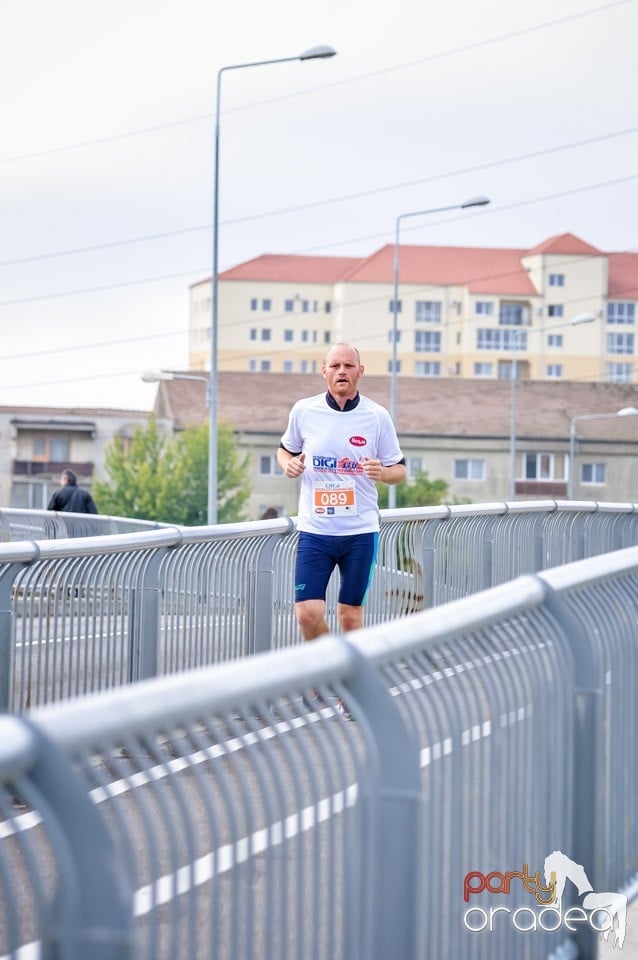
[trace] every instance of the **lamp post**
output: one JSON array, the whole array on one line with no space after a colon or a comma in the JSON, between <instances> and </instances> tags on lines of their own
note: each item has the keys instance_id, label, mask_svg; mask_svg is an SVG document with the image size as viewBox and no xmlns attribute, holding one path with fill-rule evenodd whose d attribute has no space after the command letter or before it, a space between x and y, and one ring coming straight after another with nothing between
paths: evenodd
<instances>
[{"instance_id":1,"label":"lamp post","mask_svg":"<svg viewBox=\"0 0 638 960\"><path fill-rule=\"evenodd\" d=\"M458 204L425 210L415 211L402 214L396 217L393 268L393 297L392 308L393 320L392 333L390 414L396 428L397 408L397 352L398 318L399 257L399 238L401 221L408 218L428 215L460 209L486 205L490 203L489 198L480 196ZM388 492L388 506L393 509L396 505L396 486L390 486Z\"/></svg>"},{"instance_id":2,"label":"lamp post","mask_svg":"<svg viewBox=\"0 0 638 960\"><path fill-rule=\"evenodd\" d=\"M552 330L569 326L575 326L595 321L597 317L592 313L584 313L576 316L569 321L538 328L529 328L512 331L512 355L510 373L511 386L510 391L510 406L509 479L509 499L513 500L515 496L516 449L516 388L518 377L518 365L516 354L518 338L529 332L545 333Z\"/></svg>"},{"instance_id":3,"label":"lamp post","mask_svg":"<svg viewBox=\"0 0 638 960\"><path fill-rule=\"evenodd\" d=\"M570 424L569 445L569 467L568 490L568 500L573 498L575 467L576 441L576 423L581 420L589 420L610 419L627 416L638 415L638 408L634 407L625 407L613 413L593 414L584 414L573 417Z\"/></svg>"},{"instance_id":4,"label":"lamp post","mask_svg":"<svg viewBox=\"0 0 638 960\"><path fill-rule=\"evenodd\" d=\"M230 65L220 68L217 74L214 162L213 219L212 283L211 302L211 333L210 374L208 395L209 417L208 525L217 523L217 448L218 442L217 415L218 311L218 264L220 149L220 111L222 75L227 71L264 66L288 62L330 58L337 53L332 47L324 45L311 48L295 56Z\"/></svg>"}]
</instances>

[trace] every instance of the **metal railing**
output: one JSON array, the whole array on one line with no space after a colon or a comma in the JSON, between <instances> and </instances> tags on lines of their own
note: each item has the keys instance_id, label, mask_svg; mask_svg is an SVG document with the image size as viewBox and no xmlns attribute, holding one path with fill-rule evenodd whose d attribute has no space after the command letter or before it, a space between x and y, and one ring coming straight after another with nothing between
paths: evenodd
<instances>
[{"instance_id":1,"label":"metal railing","mask_svg":"<svg viewBox=\"0 0 638 960\"><path fill-rule=\"evenodd\" d=\"M81 514L40 510L22 510L18 508L0 508L0 542L13 542L27 540L53 539L82 537L134 532L159 528L167 525L151 521L138 520L105 515Z\"/></svg>"},{"instance_id":2,"label":"metal railing","mask_svg":"<svg viewBox=\"0 0 638 960\"><path fill-rule=\"evenodd\" d=\"M296 533L293 519L279 519L208 527L175 528L75 539L0 544L0 708L20 713L43 704L140 680L299 643L294 613L293 576ZM543 501L528 503L469 505L383 511L377 565L366 609L366 622L371 625L406 615L482 590L520 575L638 543L638 513L636 505ZM337 577L328 592L328 623L336 630Z\"/></svg>"},{"instance_id":3,"label":"metal railing","mask_svg":"<svg viewBox=\"0 0 638 960\"><path fill-rule=\"evenodd\" d=\"M583 903L572 872L552 921L540 924L540 906L520 879L526 865L544 881L545 858L564 857L608 904L619 944L624 933L619 889L633 894L638 868L636 686L638 679L638 546L530 576L356 633L167 676L32 711L28 717L0 717L0 956L104 960L304 959L421 960L425 957L486 958L596 957L601 920L566 924L565 911ZM512 871L509 893L490 893L480 881ZM348 724L336 707L342 698L357 720Z\"/></svg>"}]
</instances>

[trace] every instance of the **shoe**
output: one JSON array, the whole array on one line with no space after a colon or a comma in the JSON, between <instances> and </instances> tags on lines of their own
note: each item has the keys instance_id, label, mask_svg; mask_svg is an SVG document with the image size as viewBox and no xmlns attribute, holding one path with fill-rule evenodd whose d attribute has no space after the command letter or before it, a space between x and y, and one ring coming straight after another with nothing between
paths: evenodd
<instances>
[{"instance_id":1,"label":"shoe","mask_svg":"<svg viewBox=\"0 0 638 960\"><path fill-rule=\"evenodd\" d=\"M352 722L356 722L356 719L352 712L347 708L343 700L339 700L336 705L335 709L339 715L340 714L344 720Z\"/></svg>"}]
</instances>

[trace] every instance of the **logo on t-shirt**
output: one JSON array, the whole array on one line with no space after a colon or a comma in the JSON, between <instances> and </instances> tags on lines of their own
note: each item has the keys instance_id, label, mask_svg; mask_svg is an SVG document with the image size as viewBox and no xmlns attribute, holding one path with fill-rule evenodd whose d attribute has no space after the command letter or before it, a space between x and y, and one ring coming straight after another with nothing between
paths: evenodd
<instances>
[{"instance_id":1,"label":"logo on t-shirt","mask_svg":"<svg viewBox=\"0 0 638 960\"><path fill-rule=\"evenodd\" d=\"M346 457L339 458L326 456L313 456L312 461L313 469L318 472L327 472L350 475L362 473L362 468L359 462Z\"/></svg>"},{"instance_id":2,"label":"logo on t-shirt","mask_svg":"<svg viewBox=\"0 0 638 960\"><path fill-rule=\"evenodd\" d=\"M355 446L365 446L367 443L367 439L361 436L355 435L349 438L349 443Z\"/></svg>"}]
</instances>

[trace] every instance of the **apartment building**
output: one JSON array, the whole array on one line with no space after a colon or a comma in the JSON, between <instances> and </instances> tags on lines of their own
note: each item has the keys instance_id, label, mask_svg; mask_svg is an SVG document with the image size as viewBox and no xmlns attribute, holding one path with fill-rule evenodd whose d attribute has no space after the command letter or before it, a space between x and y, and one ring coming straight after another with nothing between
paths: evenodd
<instances>
[{"instance_id":1,"label":"apartment building","mask_svg":"<svg viewBox=\"0 0 638 960\"><path fill-rule=\"evenodd\" d=\"M63 469L70 468L76 473L80 485L90 491L94 478L104 479L104 462L106 449L114 437L120 437L125 442L131 438L137 426L146 426L149 418L149 412L91 408L30 407L6 407L0 407L0 504L10 507L32 509L45 509L54 490L58 488L60 474ZM159 428L171 431L171 423L162 423Z\"/></svg>"},{"instance_id":2,"label":"apartment building","mask_svg":"<svg viewBox=\"0 0 638 960\"><path fill-rule=\"evenodd\" d=\"M398 295L394 304L395 250L391 244L364 258L281 255L266 254L223 272L219 278L218 370L249 373L317 373L329 344L344 339L359 346L368 373L381 376L392 372L393 343L396 334L397 376L509 380L515 362L519 379L627 383L636 383L635 324L638 295L638 253L605 253L569 233L551 238L531 249L445 247L400 245L398 252ZM209 278L191 286L189 363L193 370L210 369L211 282ZM597 321L575 326L570 322L588 313Z\"/></svg>"}]
</instances>

